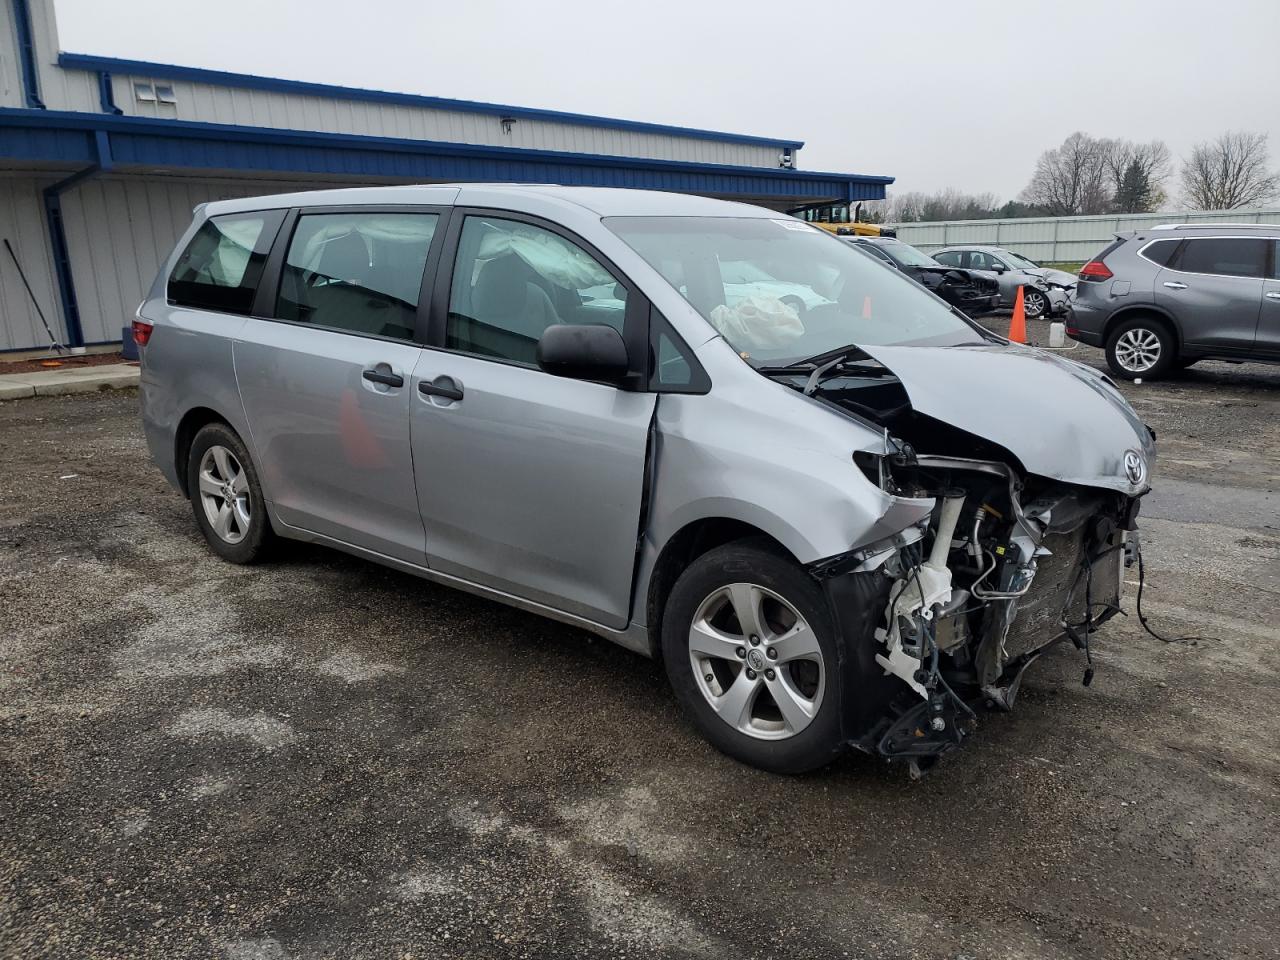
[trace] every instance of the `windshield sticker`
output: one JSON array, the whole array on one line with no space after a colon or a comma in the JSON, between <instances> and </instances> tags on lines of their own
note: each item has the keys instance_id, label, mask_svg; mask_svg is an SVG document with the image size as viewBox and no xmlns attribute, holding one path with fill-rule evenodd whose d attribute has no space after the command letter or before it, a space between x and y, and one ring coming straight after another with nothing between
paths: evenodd
<instances>
[{"instance_id":1,"label":"windshield sticker","mask_svg":"<svg viewBox=\"0 0 1280 960\"><path fill-rule=\"evenodd\" d=\"M805 222L792 219L772 219L772 222L780 225L784 228L790 230L798 230L802 231L815 229Z\"/></svg>"}]
</instances>

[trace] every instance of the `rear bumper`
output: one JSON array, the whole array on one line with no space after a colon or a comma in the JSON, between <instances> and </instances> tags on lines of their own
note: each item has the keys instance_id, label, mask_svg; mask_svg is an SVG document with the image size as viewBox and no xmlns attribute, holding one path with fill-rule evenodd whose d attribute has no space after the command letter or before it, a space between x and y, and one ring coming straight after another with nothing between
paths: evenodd
<instances>
[{"instance_id":1,"label":"rear bumper","mask_svg":"<svg viewBox=\"0 0 1280 960\"><path fill-rule=\"evenodd\" d=\"M1070 305L1066 318L1066 334L1072 338L1087 344L1100 347L1104 345L1104 332L1110 311L1100 309L1077 297Z\"/></svg>"}]
</instances>

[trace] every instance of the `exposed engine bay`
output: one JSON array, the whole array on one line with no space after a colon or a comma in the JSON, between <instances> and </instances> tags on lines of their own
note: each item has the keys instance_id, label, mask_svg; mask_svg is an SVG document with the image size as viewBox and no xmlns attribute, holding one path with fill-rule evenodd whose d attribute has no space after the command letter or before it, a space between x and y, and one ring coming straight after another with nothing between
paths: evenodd
<instances>
[{"instance_id":1,"label":"exposed engine bay","mask_svg":"<svg viewBox=\"0 0 1280 960\"><path fill-rule=\"evenodd\" d=\"M1068 638L1086 656L1085 684L1092 679L1090 639L1097 627L1118 612L1124 566L1136 558L1138 496L1103 487L1072 483L1029 473L1010 450L916 410L896 374L865 354L815 366L796 389L877 427L883 434L882 450L856 452L854 460L870 481L892 496L936 501L928 517L891 538L815 566L814 575L826 577L850 573L887 580L884 607L871 636L877 666L897 683L877 721L858 733L855 744L872 753L911 761L914 773L960 742L977 721L976 708L1012 709L1025 669L1053 643Z\"/></svg>"}]
</instances>

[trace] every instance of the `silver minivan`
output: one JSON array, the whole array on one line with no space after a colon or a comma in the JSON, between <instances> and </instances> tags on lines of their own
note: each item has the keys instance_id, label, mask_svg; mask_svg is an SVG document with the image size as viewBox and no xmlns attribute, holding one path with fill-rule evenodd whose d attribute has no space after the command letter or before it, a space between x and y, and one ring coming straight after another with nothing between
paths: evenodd
<instances>
[{"instance_id":1,"label":"silver minivan","mask_svg":"<svg viewBox=\"0 0 1280 960\"><path fill-rule=\"evenodd\" d=\"M1136 519L1154 455L1153 437L1106 377L1088 367L1000 339L827 233L767 209L692 196L628 190L472 184L352 189L203 204L138 311L134 334L142 353L142 418L151 453L217 554L235 563L260 561L280 538L315 542L571 624L663 661L677 696L706 739L727 754L773 772L817 768L850 746L922 769L972 731L978 709L1010 709L1026 668L1058 639L1070 638L1087 656L1092 632L1118 610L1124 563L1137 556Z\"/></svg>"}]
</instances>

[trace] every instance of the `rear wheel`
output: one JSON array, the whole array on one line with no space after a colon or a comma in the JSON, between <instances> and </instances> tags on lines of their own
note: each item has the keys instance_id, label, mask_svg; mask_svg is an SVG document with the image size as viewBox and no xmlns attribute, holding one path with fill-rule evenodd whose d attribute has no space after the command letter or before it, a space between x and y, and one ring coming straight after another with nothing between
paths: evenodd
<instances>
[{"instance_id":1,"label":"rear wheel","mask_svg":"<svg viewBox=\"0 0 1280 960\"><path fill-rule=\"evenodd\" d=\"M1160 377L1169 371L1177 361L1177 348L1173 337L1167 327L1159 321L1148 317L1137 317L1122 322L1112 332L1108 338L1106 349L1107 361L1113 372L1126 379Z\"/></svg>"},{"instance_id":2,"label":"rear wheel","mask_svg":"<svg viewBox=\"0 0 1280 960\"><path fill-rule=\"evenodd\" d=\"M265 509L264 498L256 470L246 447L236 433L227 424L211 423L202 428L193 440L188 459L188 490L196 522L209 545L220 557L234 563L247 564L261 559L270 545L272 533Z\"/></svg>"},{"instance_id":3,"label":"rear wheel","mask_svg":"<svg viewBox=\"0 0 1280 960\"><path fill-rule=\"evenodd\" d=\"M841 680L837 664L834 629L822 591L797 564L757 543L741 542L716 548L694 561L675 583L663 617L662 641L667 673L678 698L703 735L719 750L741 761L772 772L797 773L820 767L838 755L841 743L840 722Z\"/></svg>"}]
</instances>

